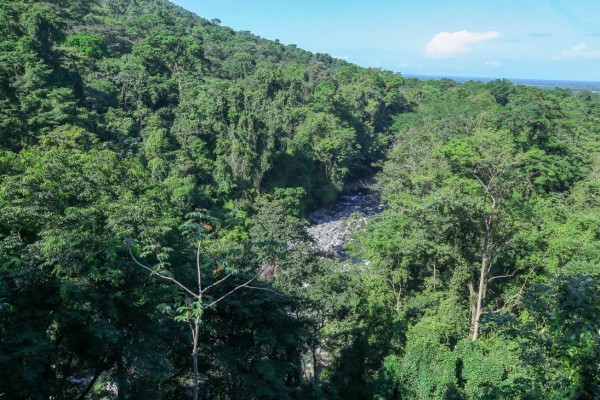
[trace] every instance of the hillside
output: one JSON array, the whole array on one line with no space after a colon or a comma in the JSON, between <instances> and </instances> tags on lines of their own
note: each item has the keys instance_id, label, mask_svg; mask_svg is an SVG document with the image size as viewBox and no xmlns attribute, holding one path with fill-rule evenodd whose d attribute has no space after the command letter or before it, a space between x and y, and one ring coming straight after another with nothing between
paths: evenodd
<instances>
[{"instance_id":1,"label":"hillside","mask_svg":"<svg viewBox=\"0 0 600 400\"><path fill-rule=\"evenodd\" d=\"M514 86L507 81L457 83L451 80L421 81L378 69L368 69L224 27L161 0L0 1L0 373L0 397L13 399L190 398L195 387L191 353L197 355L198 399L482 399L600 398L600 307L598 171L600 167L600 94ZM346 251L359 264L318 253L306 230L308 212L334 203L346 183L375 176L373 187L386 209L372 218Z\"/></svg>"}]
</instances>

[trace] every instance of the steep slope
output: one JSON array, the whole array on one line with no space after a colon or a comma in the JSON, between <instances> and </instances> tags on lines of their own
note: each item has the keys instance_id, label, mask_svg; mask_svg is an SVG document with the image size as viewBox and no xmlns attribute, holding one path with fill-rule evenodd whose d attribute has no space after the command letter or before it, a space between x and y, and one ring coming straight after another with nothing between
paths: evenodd
<instances>
[{"instance_id":1,"label":"steep slope","mask_svg":"<svg viewBox=\"0 0 600 400\"><path fill-rule=\"evenodd\" d=\"M91 132L100 140L143 155L153 165L158 179L162 179L177 156L202 151L206 163L197 166L206 176L194 182L228 196L239 187L303 186L318 202L330 200L348 176L364 174L370 163L380 157L385 141L381 136L391 124L391 116L408 106L399 93L387 90L400 84L401 78L380 71L359 69L325 55L308 53L297 48L259 38L246 32L239 33L200 18L165 1L147 1L43 2L31 4L13 1L3 3L3 46L4 61L1 81L3 108L2 145L13 150L39 142L43 134L66 124L79 126Z\"/></svg>"}]
</instances>

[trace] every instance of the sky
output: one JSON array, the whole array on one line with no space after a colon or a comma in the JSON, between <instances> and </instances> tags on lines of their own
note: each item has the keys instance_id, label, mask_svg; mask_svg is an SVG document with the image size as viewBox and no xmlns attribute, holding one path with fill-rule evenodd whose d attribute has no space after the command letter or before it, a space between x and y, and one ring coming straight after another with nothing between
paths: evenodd
<instances>
[{"instance_id":1,"label":"sky","mask_svg":"<svg viewBox=\"0 0 600 400\"><path fill-rule=\"evenodd\" d=\"M285 44L294 44L306 50L328 54L365 67L377 67L410 75L600 81L600 0L350 0L171 0L175 3L207 19L219 18L225 26L238 30L246 30L270 40L278 39Z\"/></svg>"}]
</instances>

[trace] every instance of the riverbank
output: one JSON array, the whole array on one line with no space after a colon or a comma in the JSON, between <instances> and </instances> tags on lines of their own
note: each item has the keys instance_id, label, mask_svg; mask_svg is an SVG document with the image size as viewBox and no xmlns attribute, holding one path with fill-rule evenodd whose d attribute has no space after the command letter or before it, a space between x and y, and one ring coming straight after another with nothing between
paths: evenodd
<instances>
[{"instance_id":1,"label":"riverbank","mask_svg":"<svg viewBox=\"0 0 600 400\"><path fill-rule=\"evenodd\" d=\"M356 183L348 186L335 203L330 207L318 210L309 215L308 220L310 224L307 231L315 243L316 248L326 256L343 259L348 257L344 250L345 245L352 241L353 235L366 225L370 217L382 211L384 207L375 193L371 190L368 183Z\"/></svg>"}]
</instances>

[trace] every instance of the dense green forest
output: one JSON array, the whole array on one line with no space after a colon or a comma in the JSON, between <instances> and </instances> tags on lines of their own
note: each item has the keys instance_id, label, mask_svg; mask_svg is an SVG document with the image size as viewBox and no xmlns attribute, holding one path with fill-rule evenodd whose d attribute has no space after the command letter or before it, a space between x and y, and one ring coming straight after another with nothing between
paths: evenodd
<instances>
[{"instance_id":1,"label":"dense green forest","mask_svg":"<svg viewBox=\"0 0 600 400\"><path fill-rule=\"evenodd\" d=\"M161 0L0 0L0 399L190 399L195 388L192 352L197 355L198 399L600 399L600 94L516 86L505 80L487 82L421 81L378 69L364 69L333 58L230 29ZM373 187L385 207L348 246L349 259L327 257L317 251L306 231L308 213L334 202L346 183L374 177Z\"/></svg>"}]
</instances>

